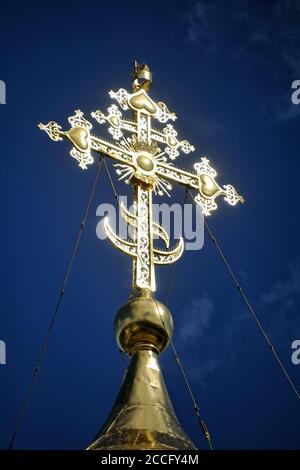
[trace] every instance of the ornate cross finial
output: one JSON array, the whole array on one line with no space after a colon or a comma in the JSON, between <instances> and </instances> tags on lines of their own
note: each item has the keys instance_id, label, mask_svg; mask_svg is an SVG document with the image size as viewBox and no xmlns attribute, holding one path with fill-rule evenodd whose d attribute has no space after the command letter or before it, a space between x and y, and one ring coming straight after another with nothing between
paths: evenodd
<instances>
[{"instance_id":1,"label":"ornate cross finial","mask_svg":"<svg viewBox=\"0 0 300 470\"><path fill-rule=\"evenodd\" d=\"M154 265L173 263L178 260L184 249L182 238L175 247L165 251L154 248L152 235L157 234L169 249L169 238L163 228L152 221L152 193L160 196L169 195L173 183L178 183L198 192L195 201L202 209L203 214L208 217L217 207L216 198L221 195L231 205L244 201L231 184L220 187L216 180L217 172L210 166L208 158L202 157L200 162L194 165L195 173L183 170L173 165L181 150L185 155L196 149L186 140L180 140L176 131L171 123L176 120L176 115L167 108L166 103L153 101L147 92L152 84L152 75L147 64L140 65L135 61L132 75L133 81L133 92L129 93L122 88L115 92L110 90L109 96L119 104L112 104L104 114L100 109L90 114L100 124L108 124L108 130L115 143L109 142L91 134L92 124L86 119L80 110L76 110L74 115L68 118L71 129L64 131L56 122L52 121L45 125L39 123L39 128L47 133L52 140L57 141L65 138L72 144L71 156L77 160L80 167L85 170L94 160L91 152L95 151L113 159L119 179L133 185L134 212L129 212L122 206L121 211L124 218L133 229L134 234L131 240L122 240L111 228L106 218L104 226L106 234L115 247L133 258L133 288L156 291ZM131 118L123 118L122 111L131 111ZM154 121L164 125L162 129L151 126Z\"/></svg>"},{"instance_id":2,"label":"ornate cross finial","mask_svg":"<svg viewBox=\"0 0 300 470\"><path fill-rule=\"evenodd\" d=\"M133 81L132 83L133 91L137 91L141 88L145 89L147 91L151 88L152 84L152 74L147 64L140 64L136 61L134 61L132 76Z\"/></svg>"}]
</instances>

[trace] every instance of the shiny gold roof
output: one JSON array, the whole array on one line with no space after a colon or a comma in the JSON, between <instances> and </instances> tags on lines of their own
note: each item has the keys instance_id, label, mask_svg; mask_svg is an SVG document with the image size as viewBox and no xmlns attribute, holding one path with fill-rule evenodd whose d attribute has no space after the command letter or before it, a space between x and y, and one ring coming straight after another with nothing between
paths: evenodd
<instances>
[{"instance_id":1,"label":"shiny gold roof","mask_svg":"<svg viewBox=\"0 0 300 470\"><path fill-rule=\"evenodd\" d=\"M94 441L87 450L105 450L122 449L147 450L153 449L172 450L197 449L179 423L167 392L158 361L156 352L147 349L137 351L132 358L130 366L126 372L121 389L110 414L103 427Z\"/></svg>"}]
</instances>

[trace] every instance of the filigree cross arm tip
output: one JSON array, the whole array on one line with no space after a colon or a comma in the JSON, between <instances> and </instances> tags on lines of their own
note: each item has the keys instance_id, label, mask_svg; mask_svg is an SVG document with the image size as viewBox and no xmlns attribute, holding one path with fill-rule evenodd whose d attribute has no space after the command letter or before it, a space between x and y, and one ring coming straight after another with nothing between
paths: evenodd
<instances>
[{"instance_id":1,"label":"filigree cross arm tip","mask_svg":"<svg viewBox=\"0 0 300 470\"><path fill-rule=\"evenodd\" d=\"M70 153L71 156L76 159L79 165L83 169L87 169L87 166L92 164L95 161L92 155L92 151L106 155L117 161L132 167L132 157L129 150L128 150L122 146L116 145L103 139L91 135L92 124L83 117L83 113L79 110L76 110L74 115L68 118L69 121L72 127L68 131L63 131L61 126L54 121L51 121L46 124L39 123L38 127L47 133L51 140L56 141L62 140L64 138L70 142L72 146Z\"/></svg>"},{"instance_id":2,"label":"filigree cross arm tip","mask_svg":"<svg viewBox=\"0 0 300 470\"><path fill-rule=\"evenodd\" d=\"M215 179L218 173L210 166L209 161L206 157L202 157L200 163L195 163L194 168L196 169L199 180L199 194L194 198L195 202L201 206L203 214L207 216L211 215L212 211L217 209L217 205L215 201L219 196L223 196L226 202L234 206L239 202L244 203L244 200L243 196L239 195L232 185L224 185L222 189Z\"/></svg>"}]
</instances>

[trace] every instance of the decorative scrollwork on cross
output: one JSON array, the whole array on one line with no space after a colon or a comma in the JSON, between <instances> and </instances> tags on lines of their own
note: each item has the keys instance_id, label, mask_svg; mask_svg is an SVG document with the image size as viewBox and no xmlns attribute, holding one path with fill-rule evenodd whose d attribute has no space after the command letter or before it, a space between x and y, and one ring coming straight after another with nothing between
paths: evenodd
<instances>
[{"instance_id":1,"label":"decorative scrollwork on cross","mask_svg":"<svg viewBox=\"0 0 300 470\"><path fill-rule=\"evenodd\" d=\"M194 166L196 173L183 170L174 166L173 162L181 152L188 154L196 149L186 140L179 140L177 131L170 122L176 121L176 115L162 102L155 102L148 93L152 83L152 75L148 67L136 64L133 76L133 90L131 94L121 87L118 91L110 91L109 96L118 103L109 107L106 114L99 110L92 112L91 116L100 124L109 124L108 131L115 143L110 142L91 134L92 125L80 110L76 110L74 115L68 118L72 128L64 132L61 126L52 120L47 124L39 124L39 128L47 133L52 140L57 141L66 138L72 145L71 156L77 160L80 167L85 170L94 161L92 151L104 154L116 161L115 166L119 179L132 184L134 201L135 213L131 213L122 207L121 214L133 229L133 240L123 240L111 228L106 218L104 225L106 235L115 247L133 258L133 288L144 288L155 292L155 274L154 265L173 263L178 260L184 249L182 238L173 249L169 249L169 238L163 228L152 221L152 193L162 196L165 194L169 196L172 189L172 183L178 183L196 191L195 201L201 208L204 215L208 217L217 207L216 199L221 195L231 206L245 201L230 184L220 187L216 180L217 172L210 166L208 158L203 157ZM154 233L166 243L166 251L155 248L153 244ZM130 117L124 118L120 108L131 113ZM153 126L154 121L158 124L167 124L161 130Z\"/></svg>"}]
</instances>

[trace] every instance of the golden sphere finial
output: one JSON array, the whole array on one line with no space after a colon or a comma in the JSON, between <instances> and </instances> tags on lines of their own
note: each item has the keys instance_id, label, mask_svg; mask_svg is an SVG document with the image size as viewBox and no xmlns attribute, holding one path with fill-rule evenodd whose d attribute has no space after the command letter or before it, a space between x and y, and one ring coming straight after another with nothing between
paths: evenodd
<instances>
[{"instance_id":1,"label":"golden sphere finial","mask_svg":"<svg viewBox=\"0 0 300 470\"><path fill-rule=\"evenodd\" d=\"M162 352L168 345L173 333L173 320L170 312L163 304L149 296L144 295L133 299L123 306L118 312L115 319L115 333L117 342L120 349L131 355L136 351L140 349L153 349L158 353Z\"/></svg>"}]
</instances>

